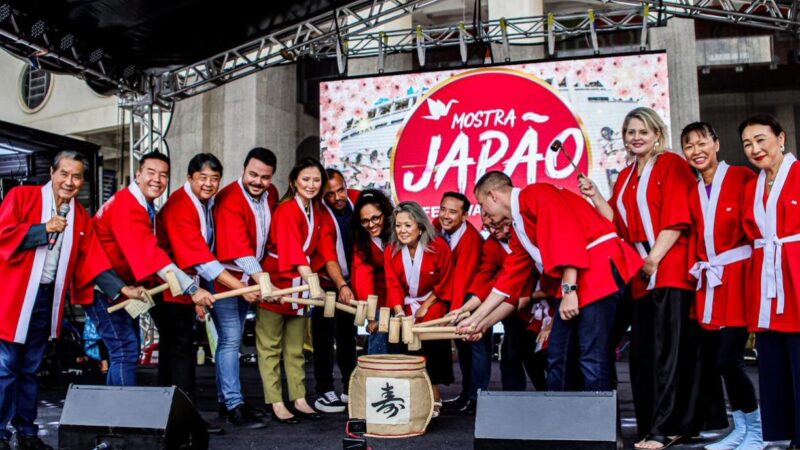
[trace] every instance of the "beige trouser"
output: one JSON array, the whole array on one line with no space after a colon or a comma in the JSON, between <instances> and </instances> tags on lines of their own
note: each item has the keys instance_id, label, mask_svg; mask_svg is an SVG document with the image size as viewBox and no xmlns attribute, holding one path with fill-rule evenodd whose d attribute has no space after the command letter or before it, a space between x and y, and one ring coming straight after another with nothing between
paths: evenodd
<instances>
[{"instance_id":1,"label":"beige trouser","mask_svg":"<svg viewBox=\"0 0 800 450\"><path fill-rule=\"evenodd\" d=\"M305 376L303 348L307 319L303 316L292 316L280 314L261 308L257 308L256 335L256 346L258 357L258 364L263 386L266 403L270 404L284 401L282 393L280 368L281 354L283 354L284 368L286 375L289 398L290 403L305 396Z\"/></svg>"}]
</instances>

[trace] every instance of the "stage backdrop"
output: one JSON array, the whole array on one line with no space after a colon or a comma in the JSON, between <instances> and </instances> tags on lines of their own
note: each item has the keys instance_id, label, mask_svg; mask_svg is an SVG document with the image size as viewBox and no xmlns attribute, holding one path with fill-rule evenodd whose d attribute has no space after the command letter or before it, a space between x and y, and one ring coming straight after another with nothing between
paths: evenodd
<instances>
[{"instance_id":1,"label":"stage backdrop","mask_svg":"<svg viewBox=\"0 0 800 450\"><path fill-rule=\"evenodd\" d=\"M437 216L441 195L448 191L465 192L473 201L472 189L476 180L489 170L503 170L521 187L536 182L548 182L577 190L577 174L570 161L595 181L606 196L627 159L621 136L622 121L628 112L637 106L647 106L656 110L669 125L669 98L666 53L651 53L635 55L546 62L351 79L321 83L320 132L323 163L342 171L350 188L380 188L397 201L413 200L419 202L433 218ZM560 140L567 155L549 150L555 140ZM472 206L471 220L480 228L479 208Z\"/></svg>"}]
</instances>

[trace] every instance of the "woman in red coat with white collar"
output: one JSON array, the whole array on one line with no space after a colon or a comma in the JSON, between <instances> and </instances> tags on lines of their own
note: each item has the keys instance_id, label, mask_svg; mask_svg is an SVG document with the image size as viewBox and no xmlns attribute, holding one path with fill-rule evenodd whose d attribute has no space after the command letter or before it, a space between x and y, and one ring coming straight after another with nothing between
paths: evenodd
<instances>
[{"instance_id":1,"label":"woman in red coat with white collar","mask_svg":"<svg viewBox=\"0 0 800 450\"><path fill-rule=\"evenodd\" d=\"M800 447L800 282L800 167L795 156L786 150L786 134L778 121L770 115L758 115L745 120L739 128L745 153L751 163L760 170L757 179L744 189L744 229L749 239L754 245L748 280L746 315L749 329L756 332L756 346L758 354L761 415L763 422L763 439L767 441L791 440L790 448Z\"/></svg>"},{"instance_id":2,"label":"woman in red coat with white collar","mask_svg":"<svg viewBox=\"0 0 800 450\"><path fill-rule=\"evenodd\" d=\"M353 224L354 246L352 268L352 280L357 298L365 298L369 295L377 295L379 300L378 307L386 307L386 278L384 270L384 250L392 233L391 220L393 209L391 202L387 196L378 190L369 189L362 192L355 203ZM367 330L370 334L368 338L367 354L389 354L388 334L377 332L377 320L367 323Z\"/></svg>"},{"instance_id":3,"label":"woman in red coat with white collar","mask_svg":"<svg viewBox=\"0 0 800 450\"><path fill-rule=\"evenodd\" d=\"M744 369L744 351L749 335L745 325L745 288L752 249L742 224L744 209L742 194L743 188L755 178L753 171L746 167L730 166L717 158L720 146L716 131L709 123L697 122L685 126L681 134L681 143L686 160L699 173L699 179L687 194L692 218L690 256L695 262L690 272L697 280L694 314L710 344L707 363L715 363L725 383L732 411L734 426L732 432L719 442L706 446L707 450L721 450L735 448L746 441L758 448L762 447L758 405L754 387Z\"/></svg>"},{"instance_id":4,"label":"woman in red coat with white collar","mask_svg":"<svg viewBox=\"0 0 800 450\"><path fill-rule=\"evenodd\" d=\"M323 226L322 215L326 214L321 205L323 189L327 182L326 172L319 162L312 158L302 158L293 168L289 176L289 189L273 215L267 248L269 254L262 264L265 272L269 273L272 284L279 289L305 284L305 279L329 261L336 261L335 247L330 234ZM260 304L257 310L256 343L259 359L259 367L267 403L272 405L274 421L293 425L297 420L285 406L281 384L280 363L282 354L286 375L289 398L300 417L318 420L322 416L306 402L304 357L303 350L307 322L303 306L292 303L281 303L279 297ZM308 296L307 292L293 296ZM320 262L313 267L311 261Z\"/></svg>"},{"instance_id":5,"label":"woman in red coat with white collar","mask_svg":"<svg viewBox=\"0 0 800 450\"><path fill-rule=\"evenodd\" d=\"M412 316L416 322L421 322L441 318L446 314L451 297L452 257L449 246L445 240L437 234L431 222L419 204L415 202L401 202L394 211L394 231L384 253L384 265L387 287L387 305L393 309L395 316ZM435 405L433 415L437 417L441 402L441 396L438 385L451 383L454 379L451 352L451 344L449 340L431 340L422 342L421 354L426 357L426 369L433 385Z\"/></svg>"}]
</instances>

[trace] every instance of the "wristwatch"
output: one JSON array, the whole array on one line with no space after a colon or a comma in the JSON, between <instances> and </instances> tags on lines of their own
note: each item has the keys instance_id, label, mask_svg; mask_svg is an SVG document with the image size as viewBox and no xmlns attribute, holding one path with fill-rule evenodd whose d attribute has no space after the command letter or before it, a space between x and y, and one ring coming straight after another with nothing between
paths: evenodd
<instances>
[{"instance_id":1,"label":"wristwatch","mask_svg":"<svg viewBox=\"0 0 800 450\"><path fill-rule=\"evenodd\" d=\"M185 293L186 295L193 296L199 289L199 288L196 284L192 284L186 289Z\"/></svg>"},{"instance_id":2,"label":"wristwatch","mask_svg":"<svg viewBox=\"0 0 800 450\"><path fill-rule=\"evenodd\" d=\"M573 284L563 283L561 284L562 294L566 295L572 292L576 292L577 290L577 285Z\"/></svg>"}]
</instances>

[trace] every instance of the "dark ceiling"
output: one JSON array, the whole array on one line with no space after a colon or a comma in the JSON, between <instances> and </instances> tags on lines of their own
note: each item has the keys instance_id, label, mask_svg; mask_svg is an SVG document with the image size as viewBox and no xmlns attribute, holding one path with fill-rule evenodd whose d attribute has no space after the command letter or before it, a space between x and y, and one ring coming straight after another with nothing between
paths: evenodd
<instances>
[{"instance_id":1,"label":"dark ceiling","mask_svg":"<svg viewBox=\"0 0 800 450\"><path fill-rule=\"evenodd\" d=\"M20 37L56 52L62 51L64 36L74 35L74 47L79 59L89 62L91 54L102 49L104 69L116 79L153 71L194 63L272 32L326 12L351 2L346 0L306 0L300 1L278 0L230 0L222 1L200 0L11 0ZM0 45L20 57L29 58L31 50L6 38L0 38ZM49 69L75 72L50 58L40 57L41 64ZM0 14L0 29L11 30L11 22ZM43 21L47 41L37 30L37 24Z\"/></svg>"}]
</instances>

